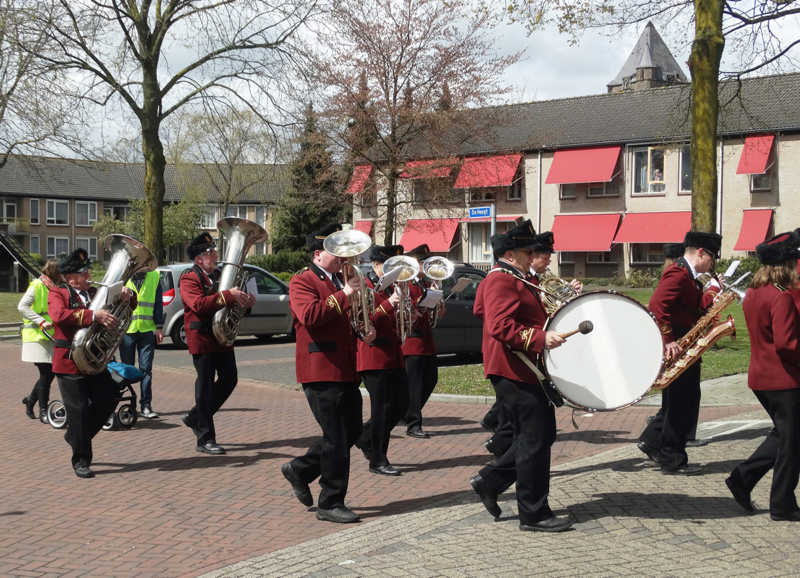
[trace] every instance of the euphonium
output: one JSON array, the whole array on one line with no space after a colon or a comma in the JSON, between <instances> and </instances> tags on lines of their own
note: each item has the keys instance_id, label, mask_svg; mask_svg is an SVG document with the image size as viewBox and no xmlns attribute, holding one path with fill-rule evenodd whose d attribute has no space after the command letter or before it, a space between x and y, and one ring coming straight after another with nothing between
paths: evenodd
<instances>
[{"instance_id":1,"label":"euphonium","mask_svg":"<svg viewBox=\"0 0 800 578\"><path fill-rule=\"evenodd\" d=\"M267 232L259 225L246 219L235 217L226 217L218 221L217 228L226 237L224 260L219 262L222 268L219 284L219 292L235 288L245 292L249 276L242 266L247 253L254 243L263 242L267 239ZM237 336L239 325L247 309L234 302L219 310L215 314L212 321L212 332L219 343L224 346L233 345Z\"/></svg>"},{"instance_id":2,"label":"euphonium","mask_svg":"<svg viewBox=\"0 0 800 578\"><path fill-rule=\"evenodd\" d=\"M134 239L123 235L111 235L105 238L104 246L112 255L107 271L94 298L88 308L94 312L106 309L119 320L116 329L111 330L94 321L89 327L80 329L75 335L72 344L72 359L83 374L96 375L103 371L123 339L131 322L132 314L129 302L123 300L118 295L111 304L105 305L108 286L118 283L124 284L138 271L148 272L154 270L157 265L156 259L149 249Z\"/></svg>"},{"instance_id":3,"label":"euphonium","mask_svg":"<svg viewBox=\"0 0 800 578\"><path fill-rule=\"evenodd\" d=\"M345 285L348 281L348 269L359 279L361 289L350 297L351 308L350 313L351 326L359 337L364 337L369 331L371 327L369 316L374 314L374 298L371 292L366 287L364 277L357 264L349 260L365 252L372 244L371 237L362 232L349 229L335 232L325 238L323 242L323 248L329 253L342 259L342 273Z\"/></svg>"},{"instance_id":4,"label":"euphonium","mask_svg":"<svg viewBox=\"0 0 800 578\"><path fill-rule=\"evenodd\" d=\"M401 255L389 258L383 265L383 271L384 275L390 272L396 268L401 267L402 271L395 285L397 291L399 292L400 300L397 307L396 318L396 326L398 339L400 340L401 344L405 343L406 337L412 330L413 321L411 317L412 305L408 284L417 277L420 271L420 267L418 261L412 257Z\"/></svg>"},{"instance_id":5,"label":"euphonium","mask_svg":"<svg viewBox=\"0 0 800 578\"><path fill-rule=\"evenodd\" d=\"M422 271L432 282L432 289L442 291L442 282L446 279L452 277L454 273L454 266L451 261L443 257L438 256L434 256L425 260L422 265ZM444 299L441 299L433 308L429 314L429 324L431 329L436 327L440 314L444 306Z\"/></svg>"},{"instance_id":6,"label":"euphonium","mask_svg":"<svg viewBox=\"0 0 800 578\"><path fill-rule=\"evenodd\" d=\"M548 316L551 316L568 301L577 296L576 290L566 280L556 277L547 269L538 282L542 292L542 301L545 307Z\"/></svg>"}]
</instances>

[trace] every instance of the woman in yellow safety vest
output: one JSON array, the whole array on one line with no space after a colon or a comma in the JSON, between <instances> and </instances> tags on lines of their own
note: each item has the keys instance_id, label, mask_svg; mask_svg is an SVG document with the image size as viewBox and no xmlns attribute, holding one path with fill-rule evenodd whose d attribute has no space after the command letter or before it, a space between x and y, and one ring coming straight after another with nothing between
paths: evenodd
<instances>
[{"instance_id":1,"label":"woman in yellow safety vest","mask_svg":"<svg viewBox=\"0 0 800 578\"><path fill-rule=\"evenodd\" d=\"M21 333L23 343L22 350L22 361L34 363L39 371L39 378L30 394L23 399L27 415L32 419L37 419L33 410L38 400L39 406L39 418L42 423L48 423L47 414L51 384L55 376L52 367L52 360L54 344L51 338L52 322L48 312L48 295L50 289L61 284L63 280L56 267L57 259L50 259L43 268L41 276L32 282L17 306L23 317L23 327Z\"/></svg>"}]
</instances>

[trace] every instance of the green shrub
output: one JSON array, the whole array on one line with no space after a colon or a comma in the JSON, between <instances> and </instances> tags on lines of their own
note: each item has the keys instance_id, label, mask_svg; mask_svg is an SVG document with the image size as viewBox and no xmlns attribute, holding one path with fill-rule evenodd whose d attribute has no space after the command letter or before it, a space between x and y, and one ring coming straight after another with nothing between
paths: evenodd
<instances>
[{"instance_id":1,"label":"green shrub","mask_svg":"<svg viewBox=\"0 0 800 578\"><path fill-rule=\"evenodd\" d=\"M644 269L631 271L627 278L625 280L625 286L631 288L652 288L658 281L660 277L661 268L656 269Z\"/></svg>"},{"instance_id":2,"label":"green shrub","mask_svg":"<svg viewBox=\"0 0 800 578\"><path fill-rule=\"evenodd\" d=\"M742 260L730 281L735 280L746 272L752 273L736 287L743 290L748 287L750 282L755 274L761 266L761 265L757 258L753 257L748 257L743 259ZM715 262L715 271L720 275L725 272L733 259L720 259Z\"/></svg>"},{"instance_id":3,"label":"green shrub","mask_svg":"<svg viewBox=\"0 0 800 578\"><path fill-rule=\"evenodd\" d=\"M275 254L265 255L256 255L247 258L245 262L257 266L274 274L283 273L293 274L307 266L309 262L309 253L306 251L296 251L282 250Z\"/></svg>"},{"instance_id":4,"label":"green shrub","mask_svg":"<svg viewBox=\"0 0 800 578\"><path fill-rule=\"evenodd\" d=\"M583 278L582 281L583 285L604 286L611 286L620 287L625 286L625 278L616 277L610 278L593 278L589 277L587 278Z\"/></svg>"},{"instance_id":5,"label":"green shrub","mask_svg":"<svg viewBox=\"0 0 800 578\"><path fill-rule=\"evenodd\" d=\"M37 253L30 253L31 257L38 263L43 267L44 266L46 261L41 254Z\"/></svg>"}]
</instances>

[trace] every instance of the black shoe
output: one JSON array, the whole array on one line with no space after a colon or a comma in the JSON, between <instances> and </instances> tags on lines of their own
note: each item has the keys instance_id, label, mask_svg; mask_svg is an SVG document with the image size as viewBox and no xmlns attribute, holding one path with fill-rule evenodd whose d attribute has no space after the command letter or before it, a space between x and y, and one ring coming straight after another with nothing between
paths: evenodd
<instances>
[{"instance_id":1,"label":"black shoe","mask_svg":"<svg viewBox=\"0 0 800 578\"><path fill-rule=\"evenodd\" d=\"M29 396L25 396L22 401L25 406L25 412L27 416L31 419L36 419L36 416L33 410L36 403L35 401L31 401Z\"/></svg>"},{"instance_id":2,"label":"black shoe","mask_svg":"<svg viewBox=\"0 0 800 578\"><path fill-rule=\"evenodd\" d=\"M421 429L416 429L407 431L407 435L415 438L426 439L431 437L430 434Z\"/></svg>"},{"instance_id":3,"label":"black shoe","mask_svg":"<svg viewBox=\"0 0 800 578\"><path fill-rule=\"evenodd\" d=\"M487 451L492 454L495 458L499 460L503 456L504 452L497 447L493 442L491 438L484 443L484 445Z\"/></svg>"},{"instance_id":4,"label":"black shoe","mask_svg":"<svg viewBox=\"0 0 800 578\"><path fill-rule=\"evenodd\" d=\"M189 413L184 413L181 417L183 423L188 427L190 427L197 437L199 437L200 433L198 425L194 419L192 419Z\"/></svg>"},{"instance_id":5,"label":"black shoe","mask_svg":"<svg viewBox=\"0 0 800 578\"><path fill-rule=\"evenodd\" d=\"M346 507L342 506L337 508L329 509L318 508L316 512L316 519L324 521L328 521L336 523L355 523L360 521L360 517L353 511Z\"/></svg>"},{"instance_id":6,"label":"black shoe","mask_svg":"<svg viewBox=\"0 0 800 578\"><path fill-rule=\"evenodd\" d=\"M791 513L785 514L771 514L770 517L773 521L781 521L796 522L800 521L800 511L796 511Z\"/></svg>"},{"instance_id":7,"label":"black shoe","mask_svg":"<svg viewBox=\"0 0 800 578\"><path fill-rule=\"evenodd\" d=\"M546 520L527 525L523 524L520 524L520 530L525 531L554 532L560 532L568 530L572 527L572 521L567 518L561 518L553 517Z\"/></svg>"},{"instance_id":8,"label":"black shoe","mask_svg":"<svg viewBox=\"0 0 800 578\"><path fill-rule=\"evenodd\" d=\"M80 465L76 467L75 466L74 471L77 477L82 478L91 478L96 477L94 473L88 466L84 465Z\"/></svg>"},{"instance_id":9,"label":"black shoe","mask_svg":"<svg viewBox=\"0 0 800 578\"><path fill-rule=\"evenodd\" d=\"M486 509L494 518L500 518L502 511L497 502L497 495L494 489L482 479L482 477L478 474L470 479L470 483L476 493Z\"/></svg>"},{"instance_id":10,"label":"black shoe","mask_svg":"<svg viewBox=\"0 0 800 578\"><path fill-rule=\"evenodd\" d=\"M638 442L637 445L638 449L647 455L650 460L658 464L662 463L661 462L661 456L660 451L647 444L643 442Z\"/></svg>"},{"instance_id":11,"label":"black shoe","mask_svg":"<svg viewBox=\"0 0 800 578\"><path fill-rule=\"evenodd\" d=\"M281 468L281 472L290 484L294 493L297 498L304 506L309 507L313 506L313 498L308 484L302 481L293 469L290 463L285 463Z\"/></svg>"},{"instance_id":12,"label":"black shoe","mask_svg":"<svg viewBox=\"0 0 800 578\"><path fill-rule=\"evenodd\" d=\"M648 425L649 426L655 418L656 416L654 415L652 416L650 416L646 417L646 425Z\"/></svg>"},{"instance_id":13,"label":"black shoe","mask_svg":"<svg viewBox=\"0 0 800 578\"><path fill-rule=\"evenodd\" d=\"M401 472L390 465L385 465L383 466L369 467L369 472L389 476L400 476Z\"/></svg>"},{"instance_id":14,"label":"black shoe","mask_svg":"<svg viewBox=\"0 0 800 578\"><path fill-rule=\"evenodd\" d=\"M46 410L42 411L40 411L39 415L39 419L41 423L45 424L50 425L50 422L47 416Z\"/></svg>"},{"instance_id":15,"label":"black shoe","mask_svg":"<svg viewBox=\"0 0 800 578\"><path fill-rule=\"evenodd\" d=\"M484 429L490 432L494 435L496 432L496 428L494 428L489 425L482 419L481 419L479 423L483 429Z\"/></svg>"},{"instance_id":16,"label":"black shoe","mask_svg":"<svg viewBox=\"0 0 800 578\"><path fill-rule=\"evenodd\" d=\"M730 476L724 481L733 496L736 502L747 511L753 512L754 510L751 500L751 493L741 484L735 479Z\"/></svg>"},{"instance_id":17,"label":"black shoe","mask_svg":"<svg viewBox=\"0 0 800 578\"><path fill-rule=\"evenodd\" d=\"M685 448L686 447L701 447L707 445L710 441L706 439L695 439L693 440L687 440Z\"/></svg>"},{"instance_id":18,"label":"black shoe","mask_svg":"<svg viewBox=\"0 0 800 578\"><path fill-rule=\"evenodd\" d=\"M363 445L357 442L358 443L354 444L362 453L367 461L371 459L371 448L368 446Z\"/></svg>"},{"instance_id":19,"label":"black shoe","mask_svg":"<svg viewBox=\"0 0 800 578\"><path fill-rule=\"evenodd\" d=\"M666 468L662 467L660 471L664 475L674 475L691 476L698 475L702 473L702 468L698 466L692 466L688 465L680 468Z\"/></svg>"},{"instance_id":20,"label":"black shoe","mask_svg":"<svg viewBox=\"0 0 800 578\"><path fill-rule=\"evenodd\" d=\"M195 449L199 452L214 455L222 455L226 453L225 449L220 446L213 440L210 440L203 445L197 445Z\"/></svg>"}]
</instances>

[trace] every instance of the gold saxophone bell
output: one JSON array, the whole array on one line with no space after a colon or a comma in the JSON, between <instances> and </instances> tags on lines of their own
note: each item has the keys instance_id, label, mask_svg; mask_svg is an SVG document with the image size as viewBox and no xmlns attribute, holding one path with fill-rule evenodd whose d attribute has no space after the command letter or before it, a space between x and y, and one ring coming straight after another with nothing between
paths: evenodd
<instances>
[{"instance_id":1,"label":"gold saxophone bell","mask_svg":"<svg viewBox=\"0 0 800 578\"><path fill-rule=\"evenodd\" d=\"M408 283L417 277L420 271L420 266L416 259L408 256L400 255L389 258L383 265L383 273L384 275L399 267L403 268L395 286L400 296L400 300L397 307L396 320L397 336L401 343L405 343L406 335L412 331L412 323L411 315L412 305Z\"/></svg>"},{"instance_id":2,"label":"gold saxophone bell","mask_svg":"<svg viewBox=\"0 0 800 578\"><path fill-rule=\"evenodd\" d=\"M342 259L342 272L345 284L347 284L349 277L353 275L359 279L361 289L350 297L351 306L350 313L351 326L358 336L362 338L370 331L371 327L369 316L374 314L374 298L371 292L366 287L363 273L359 269L358 264L353 262L354 258L368 250L372 243L371 238L365 233L350 229L335 232L325 238L323 242L323 248L329 253Z\"/></svg>"},{"instance_id":3,"label":"gold saxophone bell","mask_svg":"<svg viewBox=\"0 0 800 578\"><path fill-rule=\"evenodd\" d=\"M446 279L452 277L455 271L454 263L444 257L434 256L425 260L422 265L423 273L431 280L433 289L440 291L442 290L442 282ZM430 312L428 320L431 329L436 327L440 314L444 306L444 299L441 299L433 308Z\"/></svg>"}]
</instances>

